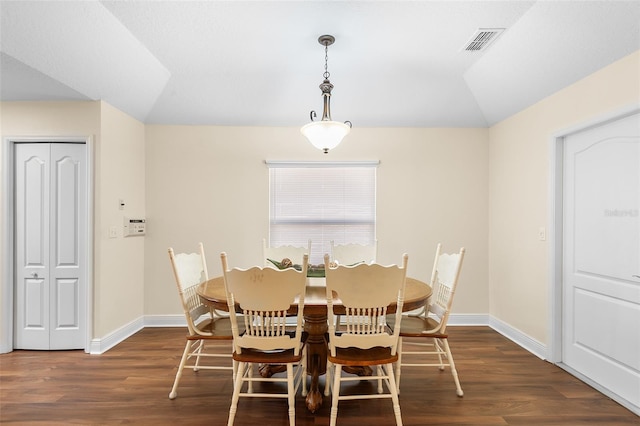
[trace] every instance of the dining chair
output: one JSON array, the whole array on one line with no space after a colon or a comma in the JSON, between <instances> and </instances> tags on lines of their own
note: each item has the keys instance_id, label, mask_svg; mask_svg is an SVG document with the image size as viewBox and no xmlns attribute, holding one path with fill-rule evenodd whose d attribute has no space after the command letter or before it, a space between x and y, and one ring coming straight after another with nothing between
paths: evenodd
<instances>
[{"instance_id":1,"label":"dining chair","mask_svg":"<svg viewBox=\"0 0 640 426\"><path fill-rule=\"evenodd\" d=\"M178 385L182 375L183 369L204 370L234 370L233 362L222 365L218 362L214 362L213 358L224 358L231 361L230 343L233 339L231 324L229 316L221 317L214 310L203 304L196 292L197 286L208 279L208 275L203 245L199 243L197 253L175 253L172 247L168 248L169 257L177 286L178 293L186 320L188 332L185 347L178 368L172 389L169 394L170 399L176 398ZM212 362L201 364L201 358L207 358ZM187 361L195 356L195 363L187 365Z\"/></svg>"},{"instance_id":2,"label":"dining chair","mask_svg":"<svg viewBox=\"0 0 640 426\"><path fill-rule=\"evenodd\" d=\"M311 240L308 240L308 244L307 247L288 245L284 245L275 247L271 247L267 245L266 239L263 239L263 260L264 266L279 269L283 269L295 265L301 265L305 254L311 257ZM289 259L292 263L289 265L283 265L282 262L284 259Z\"/></svg>"},{"instance_id":3,"label":"dining chair","mask_svg":"<svg viewBox=\"0 0 640 426\"><path fill-rule=\"evenodd\" d=\"M438 243L430 283L434 291L433 295L421 311L404 316L400 325L399 359L396 365L396 376L399 390L401 368L408 367L437 367L442 371L449 365L454 379L457 395L461 397L464 395L460 383L449 343L446 329L465 253L465 247L461 248L458 253L447 254L441 252L441 244ZM399 328L391 319L389 324L395 329ZM430 357L434 358L432 362L428 362ZM407 357L414 361L409 363ZM413 350L406 350L409 346Z\"/></svg>"},{"instance_id":4,"label":"dining chair","mask_svg":"<svg viewBox=\"0 0 640 426\"><path fill-rule=\"evenodd\" d=\"M330 253L332 262L344 265L351 265L363 262L368 263L376 262L377 254L377 240L374 240L373 244L365 245L352 243L344 244L335 244L332 239L330 242Z\"/></svg>"},{"instance_id":5,"label":"dining chair","mask_svg":"<svg viewBox=\"0 0 640 426\"><path fill-rule=\"evenodd\" d=\"M397 426L402 424L401 414L393 365L398 359L399 330L391 330L386 323L387 314L395 314L395 322L401 325L408 255L403 255L401 265L384 266L375 263L371 264L362 263L354 266L339 265L331 268L329 255L325 253L326 292L329 330L328 335L327 384L325 395L332 393L330 420L332 426L336 424L339 400L391 398ZM340 395L341 382L378 380L378 394ZM344 367L369 366L373 370L371 376L344 376ZM344 327L336 328L334 306L334 297L342 302L339 307L344 318ZM388 392L384 393L383 382L386 386Z\"/></svg>"},{"instance_id":6,"label":"dining chair","mask_svg":"<svg viewBox=\"0 0 640 426\"><path fill-rule=\"evenodd\" d=\"M371 263L376 262L377 254L377 240L374 240L373 244L369 245L365 245L353 243L341 244L336 245L332 239L330 242L330 259L332 264L353 265L360 263ZM341 325L342 320L340 315L336 315L335 318L336 324Z\"/></svg>"},{"instance_id":7,"label":"dining chair","mask_svg":"<svg viewBox=\"0 0 640 426\"><path fill-rule=\"evenodd\" d=\"M306 281L306 269L308 262L308 255L303 255L301 272L292 268L280 270L269 267L252 267L248 269L229 268L226 253L221 253L221 259L229 311L239 311L238 317L231 316L231 327L233 335L233 360L237 362L234 389L229 413L228 426L233 425L240 397L276 397L288 399L289 426L295 426L295 394L302 383L302 395L306 397L306 347L307 333L303 332L303 316ZM274 376L270 377L253 377L250 367L255 364L286 365L286 378ZM284 382L287 386L287 393L277 393L255 392L251 384L261 382ZM287 313L293 305L298 312L295 330L291 331L286 323ZM243 391L245 382L248 389Z\"/></svg>"}]
</instances>

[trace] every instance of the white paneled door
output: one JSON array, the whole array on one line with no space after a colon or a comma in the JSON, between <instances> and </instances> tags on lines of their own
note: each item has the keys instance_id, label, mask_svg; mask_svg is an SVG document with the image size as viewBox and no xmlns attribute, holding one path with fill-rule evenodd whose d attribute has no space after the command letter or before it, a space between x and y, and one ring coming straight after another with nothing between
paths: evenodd
<instances>
[{"instance_id":1,"label":"white paneled door","mask_svg":"<svg viewBox=\"0 0 640 426\"><path fill-rule=\"evenodd\" d=\"M565 137L564 149L563 298L563 363L639 408L640 405L640 113Z\"/></svg>"},{"instance_id":2,"label":"white paneled door","mask_svg":"<svg viewBox=\"0 0 640 426\"><path fill-rule=\"evenodd\" d=\"M70 143L16 143L15 148L15 234L16 240L14 348L19 349L39 349L43 350L80 349L85 348L86 332L86 284L85 279L86 257L86 226L87 214L86 191L86 144Z\"/></svg>"}]
</instances>

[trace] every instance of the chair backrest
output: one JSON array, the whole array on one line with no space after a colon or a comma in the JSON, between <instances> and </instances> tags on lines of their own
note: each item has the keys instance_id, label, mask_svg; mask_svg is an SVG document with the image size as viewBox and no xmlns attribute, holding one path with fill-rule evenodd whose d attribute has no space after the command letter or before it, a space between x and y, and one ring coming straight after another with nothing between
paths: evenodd
<instances>
[{"instance_id":1,"label":"chair backrest","mask_svg":"<svg viewBox=\"0 0 640 426\"><path fill-rule=\"evenodd\" d=\"M354 243L340 245L336 245L333 240L330 241L331 251L331 261L343 265L351 265L362 262L367 263L372 263L376 262L377 254L377 239L370 245L352 244Z\"/></svg>"},{"instance_id":2,"label":"chair backrest","mask_svg":"<svg viewBox=\"0 0 640 426\"><path fill-rule=\"evenodd\" d=\"M448 319L456 290L459 277L465 253L465 248L463 247L456 253L449 254L441 252L441 244L438 244L431 279L431 285L433 290L433 294L427 307L426 314L435 319L439 324L438 331L444 333L446 329Z\"/></svg>"},{"instance_id":3,"label":"chair backrest","mask_svg":"<svg viewBox=\"0 0 640 426\"><path fill-rule=\"evenodd\" d=\"M201 331L197 326L197 321L202 315L207 314L211 315L211 311L207 306L203 304L196 292L197 285L209 279L204 252L203 244L199 243L198 248L198 252L192 253L174 253L173 247L168 249L169 256L182 305L190 335L210 335L210 333Z\"/></svg>"},{"instance_id":4,"label":"chair backrest","mask_svg":"<svg viewBox=\"0 0 640 426\"><path fill-rule=\"evenodd\" d=\"M266 239L263 239L263 265L269 267L278 269L277 267L272 261L279 263L286 258L291 260L292 264L302 265L303 257L306 253L309 257L311 254L311 240L308 240L308 247L301 247L290 245L286 245L275 247L271 247L267 246Z\"/></svg>"},{"instance_id":5,"label":"chair backrest","mask_svg":"<svg viewBox=\"0 0 640 426\"><path fill-rule=\"evenodd\" d=\"M359 264L353 266L341 265L331 268L329 255L325 254L326 291L328 308L329 346L332 356L336 356L336 348L345 347L369 348L378 346L391 348L392 356L396 354L402 312L408 256L404 253L401 265ZM343 320L343 324L337 332L334 311L334 297L340 300L345 312L341 314ZM387 325L386 318L389 306L396 304L395 320L397 325L392 332Z\"/></svg>"},{"instance_id":6,"label":"chair backrest","mask_svg":"<svg viewBox=\"0 0 640 426\"><path fill-rule=\"evenodd\" d=\"M266 267L252 267L248 269L233 268L229 270L226 253L221 253L221 258L229 312L239 311L241 315L230 315L234 342L234 350L240 354L243 348L252 348L262 350L271 350L294 349L295 354L298 355L303 326L304 299L306 286L306 271L309 255L304 254L302 260L302 272L292 268L282 270ZM297 304L297 321L294 335L287 333L286 324L287 312L293 304ZM238 321L243 321L244 333L239 333Z\"/></svg>"}]
</instances>

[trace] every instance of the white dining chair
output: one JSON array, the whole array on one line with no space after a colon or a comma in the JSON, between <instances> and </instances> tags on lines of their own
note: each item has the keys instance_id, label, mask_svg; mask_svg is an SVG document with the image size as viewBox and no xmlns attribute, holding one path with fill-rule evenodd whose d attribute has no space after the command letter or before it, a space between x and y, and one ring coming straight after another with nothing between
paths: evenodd
<instances>
[{"instance_id":1,"label":"white dining chair","mask_svg":"<svg viewBox=\"0 0 640 426\"><path fill-rule=\"evenodd\" d=\"M442 253L440 244L438 244L430 283L434 294L421 311L405 315L400 326L399 358L396 364L396 376L399 390L402 367L438 367L442 372L446 367L450 367L455 384L457 395L461 397L464 395L459 379L452 353L448 342L447 325L460 274L466 248L460 248L459 252L450 254ZM398 328L391 318L389 322L392 327Z\"/></svg>"},{"instance_id":2,"label":"white dining chair","mask_svg":"<svg viewBox=\"0 0 640 426\"><path fill-rule=\"evenodd\" d=\"M230 343L233 339L229 315L221 317L214 310L203 304L196 292L197 286L208 279L208 275L203 245L198 243L198 252L192 253L175 253L172 247L168 249L169 256L186 322L188 331L185 347L178 368L172 388L169 394L170 399L176 398L178 386L184 369L201 370L234 370L231 358ZM213 362L215 358L225 358L227 363L219 363L211 362L203 364L200 361L205 358ZM186 364L191 358L195 358L193 364Z\"/></svg>"},{"instance_id":3,"label":"white dining chair","mask_svg":"<svg viewBox=\"0 0 640 426\"><path fill-rule=\"evenodd\" d=\"M369 263L376 262L378 245L376 239L371 245L366 245L353 243L343 244L335 244L334 240L330 240L330 248L331 262L343 265L351 265L363 262L364 263Z\"/></svg>"},{"instance_id":4,"label":"white dining chair","mask_svg":"<svg viewBox=\"0 0 640 426\"><path fill-rule=\"evenodd\" d=\"M335 244L334 240L330 240L330 259L332 264L349 265L355 265L361 263L371 263L376 262L378 245L376 239L371 245L366 245L354 243L340 244ZM337 325L340 325L342 320L340 315L336 315L335 320Z\"/></svg>"},{"instance_id":5,"label":"white dining chair","mask_svg":"<svg viewBox=\"0 0 640 426\"><path fill-rule=\"evenodd\" d=\"M268 245L266 239L263 239L263 262L264 266L279 269L283 269L282 261L285 259L289 259L292 265L283 265L287 267L295 265L301 266L303 257L306 253L310 258L311 254L311 240L308 240L307 247L290 245L285 245L272 247Z\"/></svg>"},{"instance_id":6,"label":"white dining chair","mask_svg":"<svg viewBox=\"0 0 640 426\"><path fill-rule=\"evenodd\" d=\"M331 268L329 254L325 254L327 308L329 329L328 335L327 384L325 394L332 393L332 401L330 417L330 425L334 426L337 422L338 404L342 400L391 398L396 424L402 425L401 413L393 365L398 359L399 329L391 330L387 325L386 317L391 307L394 312L396 324L401 324L408 256L403 254L402 264L386 266L362 263L354 266L339 265ZM341 382L376 380L378 384L378 394L340 395ZM373 366L373 374L369 376L345 376L342 368L352 366ZM336 327L333 298L341 300L345 327ZM384 394L383 382L388 390Z\"/></svg>"},{"instance_id":7,"label":"white dining chair","mask_svg":"<svg viewBox=\"0 0 640 426\"><path fill-rule=\"evenodd\" d=\"M221 259L229 311L240 311L239 317L231 316L231 327L233 335L233 360L238 363L228 421L228 426L233 425L240 397L264 398L288 398L289 426L295 426L295 396L298 389L302 384L302 394L306 396L306 347L307 333L303 332L303 317L306 282L306 269L308 262L308 255L304 255L302 261L303 272L291 268L280 270L268 267L252 267L248 269L229 268L226 253L221 253ZM254 377L251 373L251 366L257 364L286 365L286 378L274 376L270 377ZM262 382L286 383L287 393L271 393L256 391L254 384ZM291 330L286 321L287 313L291 305L297 303L298 314L295 329ZM247 383L247 391L243 390Z\"/></svg>"}]
</instances>

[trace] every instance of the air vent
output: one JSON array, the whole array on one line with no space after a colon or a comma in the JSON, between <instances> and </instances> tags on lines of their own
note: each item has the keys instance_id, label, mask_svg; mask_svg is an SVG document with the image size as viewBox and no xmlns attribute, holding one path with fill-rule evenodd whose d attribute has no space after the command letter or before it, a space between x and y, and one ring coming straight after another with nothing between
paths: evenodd
<instances>
[{"instance_id":1,"label":"air vent","mask_svg":"<svg viewBox=\"0 0 640 426\"><path fill-rule=\"evenodd\" d=\"M485 50L492 42L496 40L499 36L505 29L503 28L479 28L473 35L468 42L467 42L462 50L474 52L479 51Z\"/></svg>"}]
</instances>

